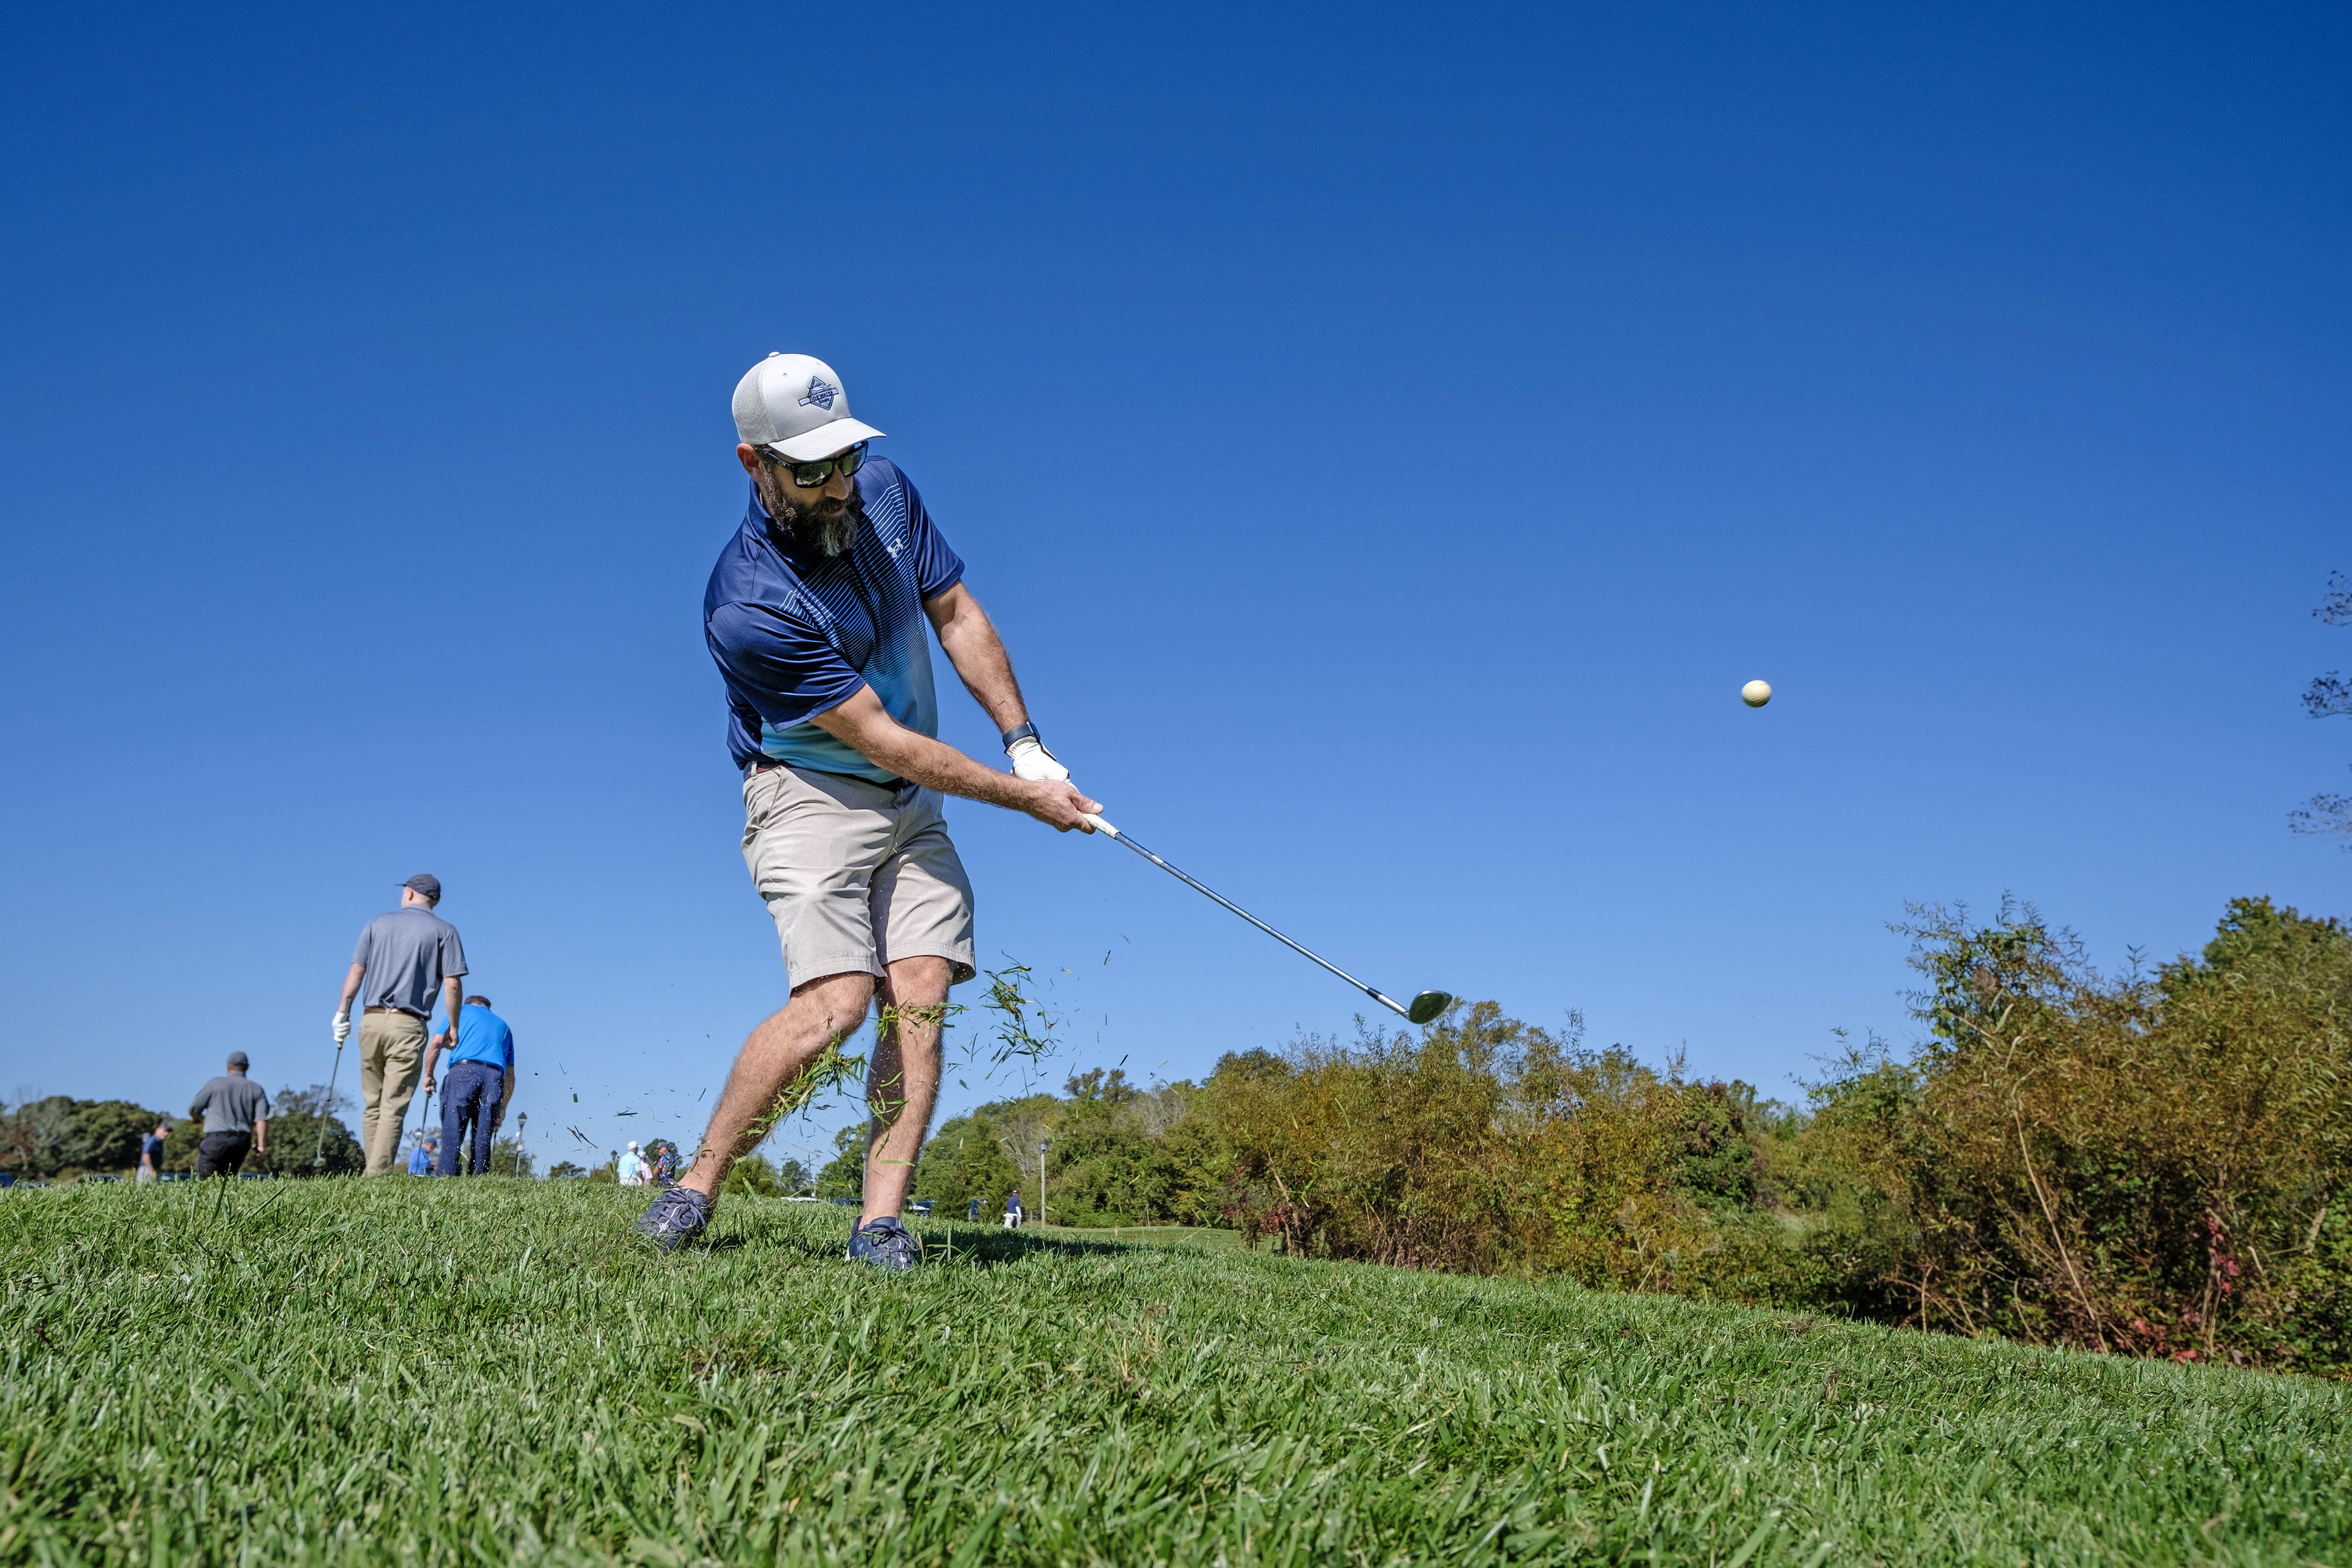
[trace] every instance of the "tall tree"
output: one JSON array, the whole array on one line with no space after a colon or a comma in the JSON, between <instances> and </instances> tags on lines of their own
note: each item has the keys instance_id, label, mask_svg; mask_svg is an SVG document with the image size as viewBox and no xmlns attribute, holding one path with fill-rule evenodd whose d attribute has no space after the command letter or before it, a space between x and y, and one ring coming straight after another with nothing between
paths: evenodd
<instances>
[{"instance_id":1,"label":"tall tree","mask_svg":"<svg viewBox=\"0 0 2352 1568\"><path fill-rule=\"evenodd\" d=\"M2352 795L2322 792L2289 816L2292 830L2306 834L2352 836ZM2304 703L2310 717L2352 716L2352 682L2336 671L2315 678L2304 694ZM2340 572L2330 574L2327 595L2313 614L2329 626L2352 626L2352 581ZM2352 853L2352 841L2344 846Z\"/></svg>"}]
</instances>

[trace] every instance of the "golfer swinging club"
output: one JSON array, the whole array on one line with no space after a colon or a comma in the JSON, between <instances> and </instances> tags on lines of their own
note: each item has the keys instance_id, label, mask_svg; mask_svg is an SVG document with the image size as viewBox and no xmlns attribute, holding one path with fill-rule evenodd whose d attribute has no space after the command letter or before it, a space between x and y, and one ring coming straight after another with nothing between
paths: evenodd
<instances>
[{"instance_id":1,"label":"golfer swinging club","mask_svg":"<svg viewBox=\"0 0 2352 1568\"><path fill-rule=\"evenodd\" d=\"M847 1256L897 1270L917 1263L921 1246L898 1219L940 1081L940 1020L950 986L974 977L972 892L942 820L943 793L1023 811L1064 832L1102 808L1077 790L1037 737L999 635L961 580L964 570L906 477L887 459L866 458L866 443L883 433L854 418L840 376L816 358L776 353L747 373L735 390L736 457L751 479L750 509L710 575L704 605L706 641L726 684L731 758L743 773L745 862L779 931L791 994L786 1005L754 1029L741 1047L692 1166L637 1221L637 1229L668 1251L703 1232L729 1165L767 1132L778 1094L837 1040L861 1026L878 993L897 1024L875 1041L867 1090L871 1120L863 1208ZM1013 771L1001 773L937 740L938 709L923 624L926 616L966 688L999 727Z\"/></svg>"}]
</instances>

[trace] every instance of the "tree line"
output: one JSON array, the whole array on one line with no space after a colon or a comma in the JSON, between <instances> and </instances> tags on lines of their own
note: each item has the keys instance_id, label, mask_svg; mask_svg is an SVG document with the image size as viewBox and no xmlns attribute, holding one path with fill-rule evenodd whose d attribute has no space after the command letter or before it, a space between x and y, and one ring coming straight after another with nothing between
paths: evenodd
<instances>
[{"instance_id":1,"label":"tree line","mask_svg":"<svg viewBox=\"0 0 2352 1568\"><path fill-rule=\"evenodd\" d=\"M159 1122L172 1122L163 1155L166 1173L193 1173L202 1135L200 1121L119 1100L86 1100L59 1095L23 1099L14 1106L0 1105L0 1168L21 1179L50 1180L91 1174L129 1176L136 1166L142 1140ZM283 1089L272 1096L269 1159L251 1158L247 1167L287 1176L360 1173L365 1162L357 1140L337 1113L349 1110L349 1097L315 1084L307 1089Z\"/></svg>"},{"instance_id":2,"label":"tree line","mask_svg":"<svg viewBox=\"0 0 2352 1568\"><path fill-rule=\"evenodd\" d=\"M26 1097L13 1106L0 1103L0 1170L24 1180L73 1179L87 1175L129 1177L135 1169L142 1139L161 1121L173 1123L163 1149L163 1168L166 1173L193 1173L202 1136L201 1120L145 1108L126 1100L87 1100L64 1096ZM364 1170L363 1150L343 1118L353 1110L350 1094L316 1083L304 1090L285 1087L272 1095L268 1154L249 1156L246 1168L283 1178L357 1175ZM537 1162L508 1133L494 1142L490 1167L495 1173L533 1174ZM404 1147L408 1147L438 1126L412 1128Z\"/></svg>"},{"instance_id":3,"label":"tree line","mask_svg":"<svg viewBox=\"0 0 2352 1568\"><path fill-rule=\"evenodd\" d=\"M2352 1361L2352 937L2342 924L2256 899L2232 900L2203 952L2115 976L2095 971L2077 939L2019 905L1978 923L1963 910L1917 909L1907 924L1922 1042L1900 1060L1879 1041L1855 1047L1793 1106L1584 1042L1580 1020L1547 1030L1479 1002L1418 1035L1373 1032L1225 1055L1204 1081L1139 1087L1117 1069L1074 1075L1061 1093L999 1100L941 1124L923 1152L915 1191L951 1215L976 1197L992 1212L1016 1184L1034 1214L1044 1141L1046 1217L1070 1225L1218 1224L1291 1255L1460 1271L1563 1276L1590 1285L1678 1293L2084 1348L2345 1374ZM854 1148L818 1178L854 1194Z\"/></svg>"}]
</instances>

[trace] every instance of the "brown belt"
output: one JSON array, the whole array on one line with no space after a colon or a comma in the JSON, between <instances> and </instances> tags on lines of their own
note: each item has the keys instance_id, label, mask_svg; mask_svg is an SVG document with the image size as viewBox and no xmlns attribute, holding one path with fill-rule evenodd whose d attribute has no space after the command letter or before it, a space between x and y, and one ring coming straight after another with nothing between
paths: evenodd
<instances>
[{"instance_id":1,"label":"brown belt","mask_svg":"<svg viewBox=\"0 0 2352 1568\"><path fill-rule=\"evenodd\" d=\"M407 1013L408 1010L392 1006L370 1005L362 1008L363 1013L369 1015L397 1013ZM408 1016L418 1016L411 1012Z\"/></svg>"}]
</instances>

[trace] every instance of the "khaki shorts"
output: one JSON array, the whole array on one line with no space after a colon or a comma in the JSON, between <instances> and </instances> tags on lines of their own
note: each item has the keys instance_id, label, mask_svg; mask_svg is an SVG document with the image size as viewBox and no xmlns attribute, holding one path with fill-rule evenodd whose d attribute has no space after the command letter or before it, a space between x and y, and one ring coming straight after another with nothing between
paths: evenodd
<instances>
[{"instance_id":1,"label":"khaki shorts","mask_svg":"<svg viewBox=\"0 0 2352 1568\"><path fill-rule=\"evenodd\" d=\"M776 924L791 986L837 973L860 972L883 977L888 962L935 955L950 961L952 985L974 976L972 896L967 876L946 832L940 794L918 785L887 786L846 775L779 767L750 774L742 786L747 816L741 847L748 868Z\"/></svg>"}]
</instances>

